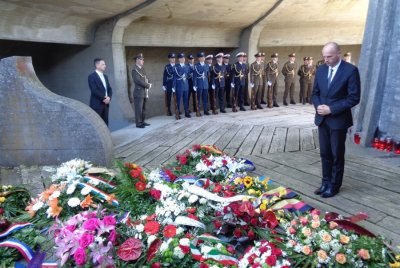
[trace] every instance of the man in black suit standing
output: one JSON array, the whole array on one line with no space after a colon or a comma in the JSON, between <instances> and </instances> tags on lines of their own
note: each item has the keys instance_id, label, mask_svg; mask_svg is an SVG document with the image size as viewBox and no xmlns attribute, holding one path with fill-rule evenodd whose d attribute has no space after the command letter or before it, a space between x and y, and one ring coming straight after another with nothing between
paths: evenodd
<instances>
[{"instance_id":1,"label":"man in black suit standing","mask_svg":"<svg viewBox=\"0 0 400 268\"><path fill-rule=\"evenodd\" d=\"M108 119L109 105L111 101L112 95L112 89L109 82L108 77L104 73L106 66L104 59L96 58L94 61L95 71L88 76L88 82L91 93L90 102L90 106L93 110L97 112L108 126Z\"/></svg>"},{"instance_id":2,"label":"man in black suit standing","mask_svg":"<svg viewBox=\"0 0 400 268\"><path fill-rule=\"evenodd\" d=\"M358 104L360 100L360 78L358 68L351 64L341 60L341 54L340 47L337 43L331 42L325 45L322 50L322 55L326 64L320 66L317 70L312 95L312 101L316 110L315 123L318 127L320 147L320 153L322 165L322 185L313 193L320 195L324 198L328 198L336 195L341 187L343 178L345 158L345 144L347 129L353 125L351 108Z\"/></svg>"}]
</instances>

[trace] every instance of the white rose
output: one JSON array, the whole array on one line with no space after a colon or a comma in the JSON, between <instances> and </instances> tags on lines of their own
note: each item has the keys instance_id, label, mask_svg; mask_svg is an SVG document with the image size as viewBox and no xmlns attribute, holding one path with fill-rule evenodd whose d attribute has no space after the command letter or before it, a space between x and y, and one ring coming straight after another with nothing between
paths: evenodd
<instances>
[{"instance_id":1,"label":"white rose","mask_svg":"<svg viewBox=\"0 0 400 268\"><path fill-rule=\"evenodd\" d=\"M66 193L69 195L71 195L73 192L74 194L74 192L76 188L75 184L71 184L67 189Z\"/></svg>"},{"instance_id":2,"label":"white rose","mask_svg":"<svg viewBox=\"0 0 400 268\"><path fill-rule=\"evenodd\" d=\"M72 199L71 197L68 201L68 205L71 207L77 207L80 203L81 202L79 198L73 197Z\"/></svg>"},{"instance_id":3,"label":"white rose","mask_svg":"<svg viewBox=\"0 0 400 268\"><path fill-rule=\"evenodd\" d=\"M144 225L142 224L140 224L135 227L138 232L143 232L144 228Z\"/></svg>"},{"instance_id":4,"label":"white rose","mask_svg":"<svg viewBox=\"0 0 400 268\"><path fill-rule=\"evenodd\" d=\"M88 187L84 187L81 191L81 194L85 196L86 195L90 193L91 191L92 190Z\"/></svg>"},{"instance_id":5,"label":"white rose","mask_svg":"<svg viewBox=\"0 0 400 268\"><path fill-rule=\"evenodd\" d=\"M60 196L60 191L55 191L51 194L50 198L52 199L57 198Z\"/></svg>"},{"instance_id":6,"label":"white rose","mask_svg":"<svg viewBox=\"0 0 400 268\"><path fill-rule=\"evenodd\" d=\"M43 207L44 203L40 201L39 201L34 205L32 206L32 210L35 211L37 211Z\"/></svg>"},{"instance_id":7,"label":"white rose","mask_svg":"<svg viewBox=\"0 0 400 268\"><path fill-rule=\"evenodd\" d=\"M206 204L207 203L207 199L203 198L201 198L199 202L201 203L199 204Z\"/></svg>"},{"instance_id":8,"label":"white rose","mask_svg":"<svg viewBox=\"0 0 400 268\"><path fill-rule=\"evenodd\" d=\"M198 200L198 196L196 195L191 195L188 200L189 203L194 203Z\"/></svg>"},{"instance_id":9,"label":"white rose","mask_svg":"<svg viewBox=\"0 0 400 268\"><path fill-rule=\"evenodd\" d=\"M175 247L174 250L173 255L180 259L183 259L185 255L183 252L180 248L181 247Z\"/></svg>"},{"instance_id":10,"label":"white rose","mask_svg":"<svg viewBox=\"0 0 400 268\"><path fill-rule=\"evenodd\" d=\"M184 232L184 229L182 227L178 227L176 231L177 236L178 235Z\"/></svg>"},{"instance_id":11,"label":"white rose","mask_svg":"<svg viewBox=\"0 0 400 268\"><path fill-rule=\"evenodd\" d=\"M189 246L190 244L190 240L187 238L182 238L179 240L179 244L183 246Z\"/></svg>"}]
</instances>

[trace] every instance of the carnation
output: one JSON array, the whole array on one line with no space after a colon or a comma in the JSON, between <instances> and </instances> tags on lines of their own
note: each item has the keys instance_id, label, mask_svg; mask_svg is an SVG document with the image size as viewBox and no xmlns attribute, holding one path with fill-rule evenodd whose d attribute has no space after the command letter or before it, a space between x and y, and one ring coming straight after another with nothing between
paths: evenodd
<instances>
[{"instance_id":1,"label":"carnation","mask_svg":"<svg viewBox=\"0 0 400 268\"><path fill-rule=\"evenodd\" d=\"M183 259L185 255L184 252L179 248L181 247L175 247L174 250L173 255L180 259Z\"/></svg>"},{"instance_id":2,"label":"carnation","mask_svg":"<svg viewBox=\"0 0 400 268\"><path fill-rule=\"evenodd\" d=\"M43 207L44 203L40 201L39 201L33 205L32 208L33 211L37 211Z\"/></svg>"},{"instance_id":3,"label":"carnation","mask_svg":"<svg viewBox=\"0 0 400 268\"><path fill-rule=\"evenodd\" d=\"M79 198L75 197L71 198L68 200L68 205L71 207L77 207L80 203L81 202Z\"/></svg>"},{"instance_id":4,"label":"carnation","mask_svg":"<svg viewBox=\"0 0 400 268\"><path fill-rule=\"evenodd\" d=\"M191 195L188 200L189 203L194 203L198 200L198 196L196 195Z\"/></svg>"}]
</instances>

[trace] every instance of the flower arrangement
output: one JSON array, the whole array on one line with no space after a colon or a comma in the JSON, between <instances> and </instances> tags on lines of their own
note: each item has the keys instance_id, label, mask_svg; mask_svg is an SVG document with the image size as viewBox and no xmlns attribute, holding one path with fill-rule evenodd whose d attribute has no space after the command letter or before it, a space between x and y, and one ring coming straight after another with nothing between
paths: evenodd
<instances>
[{"instance_id":1,"label":"flower arrangement","mask_svg":"<svg viewBox=\"0 0 400 268\"><path fill-rule=\"evenodd\" d=\"M24 209L29 201L30 197L28 190L23 187L18 186L6 185L0 185L0 232L8 227L11 223L10 221L14 220L15 218L20 216L24 213Z\"/></svg>"}]
</instances>

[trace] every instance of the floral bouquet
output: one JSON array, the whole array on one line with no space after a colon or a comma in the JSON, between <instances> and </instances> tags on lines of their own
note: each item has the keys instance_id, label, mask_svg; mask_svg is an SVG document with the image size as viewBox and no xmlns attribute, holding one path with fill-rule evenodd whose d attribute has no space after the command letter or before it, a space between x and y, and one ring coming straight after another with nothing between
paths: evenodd
<instances>
[{"instance_id":1,"label":"floral bouquet","mask_svg":"<svg viewBox=\"0 0 400 268\"><path fill-rule=\"evenodd\" d=\"M115 260L115 249L114 244L117 238L116 225L116 219L112 216L94 212L83 212L72 217L68 220L64 222L58 221L51 229L54 234L54 241L56 245L56 255L60 261L60 266L83 266L88 265L91 267L113 267Z\"/></svg>"},{"instance_id":2,"label":"floral bouquet","mask_svg":"<svg viewBox=\"0 0 400 268\"><path fill-rule=\"evenodd\" d=\"M9 185L0 185L0 232L5 229L10 225L10 221L14 220L17 217L24 213L24 209L29 201L30 197L29 191L22 187Z\"/></svg>"}]
</instances>

